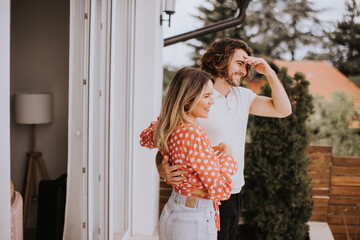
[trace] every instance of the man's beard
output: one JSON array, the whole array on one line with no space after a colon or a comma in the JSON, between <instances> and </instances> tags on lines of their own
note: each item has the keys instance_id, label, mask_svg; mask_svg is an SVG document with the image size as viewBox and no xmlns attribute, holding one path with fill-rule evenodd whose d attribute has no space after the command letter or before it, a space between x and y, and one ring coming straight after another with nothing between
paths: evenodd
<instances>
[{"instance_id":1,"label":"man's beard","mask_svg":"<svg viewBox=\"0 0 360 240\"><path fill-rule=\"evenodd\" d=\"M241 85L243 78L242 76L240 79L240 81L238 85L235 81L234 81L232 76L227 76L225 79L227 83L231 86L235 87L239 87Z\"/></svg>"}]
</instances>

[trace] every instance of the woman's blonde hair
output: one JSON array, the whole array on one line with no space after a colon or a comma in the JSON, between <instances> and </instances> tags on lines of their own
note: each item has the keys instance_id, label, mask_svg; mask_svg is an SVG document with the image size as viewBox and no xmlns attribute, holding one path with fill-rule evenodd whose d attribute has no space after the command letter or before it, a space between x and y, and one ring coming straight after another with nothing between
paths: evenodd
<instances>
[{"instance_id":1,"label":"woman's blonde hair","mask_svg":"<svg viewBox=\"0 0 360 240\"><path fill-rule=\"evenodd\" d=\"M195 108L201 97L205 87L210 79L214 83L214 78L209 74L200 70L188 67L184 67L177 72L172 81L163 103L157 125L156 125L154 133L154 141L157 148L162 151L168 153L168 139L179 123L192 122L193 120L189 114Z\"/></svg>"}]
</instances>

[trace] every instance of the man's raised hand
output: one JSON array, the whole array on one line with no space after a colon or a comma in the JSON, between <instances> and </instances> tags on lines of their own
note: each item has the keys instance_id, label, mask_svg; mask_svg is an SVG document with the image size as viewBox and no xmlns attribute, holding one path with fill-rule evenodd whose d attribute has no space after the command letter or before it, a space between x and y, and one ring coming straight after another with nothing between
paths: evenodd
<instances>
[{"instance_id":1,"label":"man's raised hand","mask_svg":"<svg viewBox=\"0 0 360 240\"><path fill-rule=\"evenodd\" d=\"M265 74L265 75L270 72L268 71L273 71L269 64L262 58L260 58L249 56L244 56L244 61L246 64L250 64L255 70L256 71L261 74Z\"/></svg>"}]
</instances>

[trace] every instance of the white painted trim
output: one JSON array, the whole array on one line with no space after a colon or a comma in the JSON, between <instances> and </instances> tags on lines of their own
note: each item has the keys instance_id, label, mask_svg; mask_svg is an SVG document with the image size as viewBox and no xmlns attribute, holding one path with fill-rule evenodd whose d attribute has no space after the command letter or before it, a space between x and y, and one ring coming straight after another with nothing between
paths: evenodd
<instances>
[{"instance_id":1,"label":"white painted trim","mask_svg":"<svg viewBox=\"0 0 360 240\"><path fill-rule=\"evenodd\" d=\"M89 126L88 153L88 213L88 239L108 239L104 236L108 235L107 224L108 209L107 206L108 198L106 185L108 177L106 169L108 164L108 137L110 129L108 124L109 120L109 100L110 52L110 27L109 27L111 16L111 4L107 1L91 0L90 27L90 63L88 67L89 71L89 100L88 104L89 114L88 122Z\"/></svg>"},{"instance_id":2,"label":"white painted trim","mask_svg":"<svg viewBox=\"0 0 360 240\"><path fill-rule=\"evenodd\" d=\"M133 107L132 103L133 75L133 59L134 55L133 51L134 33L134 1L128 0L124 1L120 0L115 0L112 2L111 45L111 69L110 92L110 114L109 157L109 235L116 239L129 239L130 235L131 221L131 205L132 201L131 194L131 174L132 144L131 140L132 134L132 115Z\"/></svg>"},{"instance_id":3,"label":"white painted trim","mask_svg":"<svg viewBox=\"0 0 360 240\"><path fill-rule=\"evenodd\" d=\"M83 106L87 96L87 83L85 86L83 81L88 79L87 69L83 68L88 64L83 60L88 58L86 49L88 40L84 37L88 35L87 19L85 21L85 13L88 8L87 0L70 0L70 14L69 45L69 108L68 131L68 158L66 208L63 239L87 239L86 228L83 228L83 223L86 223L87 216L86 195L86 184L87 180L86 173L83 173L83 168L86 167L86 152L87 126L83 124L86 114L86 110Z\"/></svg>"},{"instance_id":4,"label":"white painted trim","mask_svg":"<svg viewBox=\"0 0 360 240\"><path fill-rule=\"evenodd\" d=\"M90 7L89 17L90 27L89 50L88 68L89 74L88 83L88 101L86 101L84 107L88 109L88 113L86 121L88 125L88 130L87 149L88 153L87 164L87 194L87 198L86 200L88 204L87 213L88 213L87 230L88 239L98 239L98 230L101 222L100 213L102 209L100 204L101 200L101 177L100 162L102 162L102 158L103 148L102 144L104 131L103 130L102 115L103 110L102 99L99 95L102 90L102 77L103 65L102 52L103 48L102 43L102 36L100 28L101 19L101 2L97 0L90 0Z\"/></svg>"},{"instance_id":5,"label":"white painted trim","mask_svg":"<svg viewBox=\"0 0 360 240\"><path fill-rule=\"evenodd\" d=\"M0 117L0 151L1 155L0 188L1 195L0 202L0 210L1 214L0 225L0 239L10 239L11 233L10 186L10 4L10 0L0 0L0 30L1 34L0 41L0 90L0 112L2 113Z\"/></svg>"},{"instance_id":6,"label":"white painted trim","mask_svg":"<svg viewBox=\"0 0 360 240\"><path fill-rule=\"evenodd\" d=\"M84 11L82 14L85 20L80 33L74 33L80 35L83 40L83 45L80 47L83 54L83 60L81 68L83 72L83 78L87 83L83 85L82 92L82 96L78 96L80 98L82 97L82 106L81 104L82 113L81 117L82 121L82 155L82 168L85 169L85 173L82 174L82 204L81 202L82 210L82 222L81 220L82 228L82 240L86 240L89 239L89 214L88 210L89 206L88 198L89 192L88 193L89 185L89 173L90 171L88 163L89 154L88 156L89 122L89 107L88 109L89 101L89 79L90 75L89 71L90 41L90 18L91 0L84 0ZM84 15L87 15L86 19L85 19ZM69 100L69 106L71 103Z\"/></svg>"},{"instance_id":7,"label":"white painted trim","mask_svg":"<svg viewBox=\"0 0 360 240\"><path fill-rule=\"evenodd\" d=\"M128 168L127 177L128 181L127 186L128 186L126 194L127 196L127 206L124 207L128 209L127 212L129 216L127 224L127 228L125 233L123 239L129 239L133 228L132 222L133 216L133 209L134 207L132 190L133 192L133 173L134 169L133 162L133 156L134 148L133 143L134 119L134 92L135 70L135 31L136 25L135 21L136 17L136 1L129 0L127 9L128 13L128 38L127 40L129 49L127 54L128 64L128 68L129 70L126 79L129 79L127 83L128 87L127 103L127 107L128 120L127 125L128 133L127 150L128 148L127 157L127 170Z\"/></svg>"},{"instance_id":8,"label":"white painted trim","mask_svg":"<svg viewBox=\"0 0 360 240\"><path fill-rule=\"evenodd\" d=\"M103 171L104 175L104 194L103 192L104 198L104 222L102 227L104 234L104 239L109 239L109 182L109 178L110 144L110 130L111 132L110 123L110 88L111 66L111 30L112 8L112 1L106 1L106 9L105 7L106 15L106 19L104 19L107 25L103 28L106 33L106 46L105 50L107 55L106 72L105 76L106 80L106 84L105 88L106 96L105 103L106 107L105 112L106 119L105 120L105 152L104 156L105 160L105 163Z\"/></svg>"}]
</instances>

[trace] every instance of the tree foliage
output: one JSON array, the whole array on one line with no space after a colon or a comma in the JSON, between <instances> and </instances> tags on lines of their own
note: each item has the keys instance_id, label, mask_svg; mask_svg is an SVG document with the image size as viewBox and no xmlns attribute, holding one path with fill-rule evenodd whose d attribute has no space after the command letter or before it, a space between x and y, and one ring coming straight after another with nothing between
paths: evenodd
<instances>
[{"instance_id":1,"label":"tree foliage","mask_svg":"<svg viewBox=\"0 0 360 240\"><path fill-rule=\"evenodd\" d=\"M360 74L360 10L360 2L356 0L348 0L346 3L346 13L342 21L338 23L336 28L334 32L329 33L329 37L331 41L332 45L331 60L338 69L347 76L352 75L356 75Z\"/></svg>"},{"instance_id":2,"label":"tree foliage","mask_svg":"<svg viewBox=\"0 0 360 240\"><path fill-rule=\"evenodd\" d=\"M255 235L253 239L307 239L309 229L306 223L311 216L312 207L310 179L307 174L307 167L309 163L305 150L309 142L308 134L306 129L305 122L313 111L312 98L308 90L309 82L305 80L304 74L296 73L294 79L287 75L287 68L282 68L278 75L288 94L292 105L293 114L286 118L271 118L252 116L249 127L251 142L248 146L245 165L246 183L244 193L244 208L249 211L245 218L245 223ZM262 88L262 95L271 96L271 90L268 84Z\"/></svg>"},{"instance_id":3,"label":"tree foliage","mask_svg":"<svg viewBox=\"0 0 360 240\"><path fill-rule=\"evenodd\" d=\"M196 66L203 50L209 47L215 40L227 37L241 39L248 43L254 54L258 56L263 55L267 57L278 58L289 56L294 60L297 50L304 46L311 45L317 43L322 32L320 22L316 16L319 11L312 9L312 3L308 0L252 0L249 4L244 23L237 27L227 29L198 38L199 43L188 44L195 49L192 57ZM200 14L197 18L201 20L206 25L212 24L235 15L236 9L235 1L223 0L206 0L207 4L199 8Z\"/></svg>"},{"instance_id":4,"label":"tree foliage","mask_svg":"<svg viewBox=\"0 0 360 240\"><path fill-rule=\"evenodd\" d=\"M360 88L360 73L359 75L351 76L349 76L349 80L353 82L356 86Z\"/></svg>"},{"instance_id":5,"label":"tree foliage","mask_svg":"<svg viewBox=\"0 0 360 240\"><path fill-rule=\"evenodd\" d=\"M170 85L172 81L172 80L176 73L179 69L169 66L164 66L163 69L163 98L166 95L168 88Z\"/></svg>"},{"instance_id":6,"label":"tree foliage","mask_svg":"<svg viewBox=\"0 0 360 240\"><path fill-rule=\"evenodd\" d=\"M360 137L359 126L356 128L351 128L352 125L360 125L360 116L354 105L353 101L350 100L345 92L339 91L333 93L331 102L320 96L316 96L314 99L315 112L308 121L308 128L312 145L329 145L333 147L333 155L350 156L360 156Z\"/></svg>"}]
</instances>

